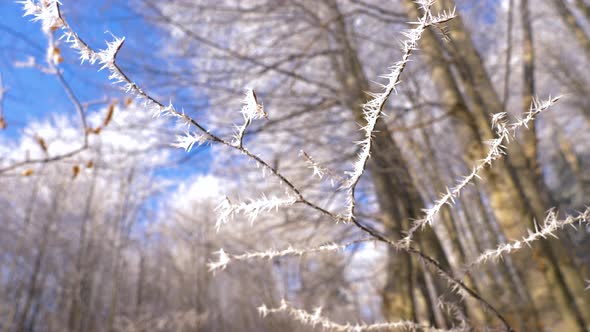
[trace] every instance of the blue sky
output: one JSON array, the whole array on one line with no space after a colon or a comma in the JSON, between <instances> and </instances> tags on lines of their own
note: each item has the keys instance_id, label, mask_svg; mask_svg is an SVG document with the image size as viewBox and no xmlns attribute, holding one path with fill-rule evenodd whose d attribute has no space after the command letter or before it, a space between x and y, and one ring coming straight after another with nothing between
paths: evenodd
<instances>
[{"instance_id":1,"label":"blue sky","mask_svg":"<svg viewBox=\"0 0 590 332\"><path fill-rule=\"evenodd\" d=\"M4 84L10 89L4 101L5 114L9 123L9 133L13 134L29 120L35 118L42 118L50 112L75 112L67 99L63 89L54 77L30 68L15 68L15 62L25 60L30 56L34 56L38 63L43 63L47 42L37 22L30 22L30 17L22 17L23 12L20 5L10 0L1 0L0 5L0 72L3 76ZM126 42L119 56L121 66L136 80L144 86L146 78L141 69L142 65L153 66L163 64L163 60L157 56L162 38L162 32L156 27L147 22L127 5L127 1L85 1L63 0L62 12L77 32L95 49L105 48L105 41L112 39L112 35L126 37ZM87 101L100 99L106 96L121 97L121 93L107 81L107 72L97 72L97 67L86 64L81 66L75 54L66 47L61 47L65 62L61 65L66 79L81 101ZM162 96L167 95L158 86L146 87L158 95L158 89L162 91ZM186 97L188 92L183 91L182 95Z\"/></svg>"},{"instance_id":2,"label":"blue sky","mask_svg":"<svg viewBox=\"0 0 590 332\"><path fill-rule=\"evenodd\" d=\"M21 5L11 0L1 0L0 5L0 72L3 77L4 85L10 89L4 99L3 104L8 127L6 131L0 134L14 136L31 119L42 119L52 112L68 112L74 114L74 109L67 99L63 90L55 78L30 68L14 68L15 61L23 61L29 56L33 56L42 64L46 47L46 40L37 23L30 22L29 18L22 17ZM161 32L155 27L147 22L128 5L129 1L117 1L111 0L95 1L62 0L64 14L78 32L95 48L103 48L105 40L111 38L110 34L127 37L125 46L120 55L121 63L141 83L145 84L138 58L129 56L138 52L149 55L139 61L149 61L144 64L153 65L163 61L150 51L159 49L158 45L162 38ZM98 73L95 67L86 65L80 66L76 56L69 52L65 52L64 75L67 80L81 100L86 101L100 99L106 96L118 97L121 93L107 82L105 73ZM489 10L483 15L493 20L494 5L498 0L488 0ZM169 98L187 101L188 91L174 91L176 95ZM151 88L160 88L162 95L168 97L165 90L160 87L155 86ZM470 6L463 4L465 10Z\"/></svg>"},{"instance_id":3,"label":"blue sky","mask_svg":"<svg viewBox=\"0 0 590 332\"><path fill-rule=\"evenodd\" d=\"M19 131L28 121L46 118L49 113L69 113L74 114L74 110L65 93L55 77L31 68L17 68L13 65L18 61L24 61L30 56L34 56L38 63L43 63L47 42L37 23L30 22L29 18L22 17L21 5L11 1L2 1L0 5L0 70L2 74L4 86L9 89L4 98L4 112L8 126L6 132L1 134L12 136L17 135ZM72 53L66 52L63 67L65 78L82 101L98 99L116 92L104 79L105 73L97 73L95 68L87 66L79 66L79 62ZM63 1L65 13L89 40L96 40L107 28L115 34L122 33L124 22L120 20L111 20L106 18L124 12L124 7L106 6L97 10L84 10L84 6L78 2L74 8L67 6L71 1ZM138 21L138 17L128 19Z\"/></svg>"},{"instance_id":4,"label":"blue sky","mask_svg":"<svg viewBox=\"0 0 590 332\"><path fill-rule=\"evenodd\" d=\"M5 88L9 88L3 99L3 107L7 128L0 133L5 138L16 138L28 122L46 119L53 113L76 115L75 110L62 87L54 76L45 74L34 68L18 68L13 65L18 61L24 61L30 56L36 57L37 63L44 63L47 41L41 30L38 22L31 22L29 17L23 17L22 5L10 0L0 0L0 70ZM162 97L165 102L171 99L180 106L191 98L190 92L186 90L168 91L154 83L152 87L147 83L158 81L148 78L142 70L142 65L157 66L166 64L157 56L163 36L162 32L129 7L128 1L89 1L61 0L63 13L74 28L95 49L104 48L106 40L112 39L112 35L126 37L126 42L118 58L122 67L138 82L151 92ZM122 98L123 94L107 80L108 72L98 72L97 67L87 64L81 65L76 55L66 47L61 47L65 60L61 66L66 80L80 100L84 102L107 98ZM161 173L170 176L179 175L186 176L186 172L205 172L208 168L208 152L205 147L191 153L198 156L189 160L183 169L162 170ZM179 151L177 155L179 159L189 157Z\"/></svg>"},{"instance_id":5,"label":"blue sky","mask_svg":"<svg viewBox=\"0 0 590 332\"><path fill-rule=\"evenodd\" d=\"M5 138L16 138L24 126L30 121L47 119L51 113L70 114L75 117L75 110L55 77L31 68L15 68L15 62L25 60L30 56L36 57L38 63L43 63L47 42L38 24L23 16L21 5L11 0L0 0L0 69L5 87L9 89L4 98L3 103L4 114L8 127L0 133ZM120 64L136 81L153 94L161 96L163 101L173 100L178 108L195 102L190 91L181 89L171 90L157 84L157 78L147 76L141 66L161 66L165 69L168 63L158 56L164 36L158 28L147 22L129 6L130 1L103 0L95 1L61 0L63 13L71 24L88 43L95 48L103 48L106 40L110 39L112 34L126 37L126 42L119 56ZM81 66L75 54L63 47L65 61L62 65L64 76L81 101L90 101L106 98L122 98L121 92L107 81L107 72L97 72L97 67L86 64ZM495 17L493 8L498 0L488 0L487 4L488 10L481 14L491 20ZM199 154L198 159L208 161L206 148L200 148L192 154ZM200 162L197 169L203 171L207 169L207 164ZM463 2L463 10L469 10L469 2ZM187 164L194 164L194 160Z\"/></svg>"}]
</instances>

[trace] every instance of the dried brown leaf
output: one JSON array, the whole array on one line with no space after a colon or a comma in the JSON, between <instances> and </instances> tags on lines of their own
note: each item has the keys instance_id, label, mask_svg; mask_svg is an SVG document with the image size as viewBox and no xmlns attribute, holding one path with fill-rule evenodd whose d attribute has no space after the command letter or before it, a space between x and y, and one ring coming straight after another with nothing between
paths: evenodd
<instances>
[{"instance_id":1,"label":"dried brown leaf","mask_svg":"<svg viewBox=\"0 0 590 332\"><path fill-rule=\"evenodd\" d=\"M35 135L35 139L38 144L45 153L49 152L48 151L48 147L47 144L43 138L37 135L36 137Z\"/></svg>"},{"instance_id":2,"label":"dried brown leaf","mask_svg":"<svg viewBox=\"0 0 590 332\"><path fill-rule=\"evenodd\" d=\"M74 179L79 175L80 171L80 166L78 165L74 165L72 168L72 179Z\"/></svg>"},{"instance_id":3,"label":"dried brown leaf","mask_svg":"<svg viewBox=\"0 0 590 332\"><path fill-rule=\"evenodd\" d=\"M117 101L115 100L109 104L106 116L103 122L103 123L102 127L106 127L111 122L114 112Z\"/></svg>"}]
</instances>

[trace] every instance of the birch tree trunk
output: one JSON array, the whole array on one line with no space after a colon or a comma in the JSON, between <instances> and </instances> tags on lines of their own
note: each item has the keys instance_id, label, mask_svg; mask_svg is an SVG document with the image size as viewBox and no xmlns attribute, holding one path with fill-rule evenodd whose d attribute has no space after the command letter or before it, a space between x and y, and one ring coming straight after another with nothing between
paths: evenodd
<instances>
[{"instance_id":1,"label":"birch tree trunk","mask_svg":"<svg viewBox=\"0 0 590 332\"><path fill-rule=\"evenodd\" d=\"M410 221L421 217L424 205L398 146L395 142L389 130L383 121L379 121L374 132L373 143L369 165L370 173L381 212L389 237L394 240L401 240L403 231L409 228ZM352 111L357 122L363 124L365 121L361 105L368 100L365 91L370 91L369 82L364 73L356 51L350 41L345 23L335 1L330 0L329 5L337 18L334 38L343 51L339 58L334 60L334 68L342 85L342 96L343 106ZM418 267L408 254L394 249L390 249L388 261L388 271L386 285L382 295L385 315L387 319L416 319L416 305L413 293L414 286L412 275L418 271ZM428 255L435 258L444 265L448 265L440 244L431 228L427 229L419 235L418 242L424 252Z\"/></svg>"},{"instance_id":2,"label":"birch tree trunk","mask_svg":"<svg viewBox=\"0 0 590 332\"><path fill-rule=\"evenodd\" d=\"M572 12L569 8L567 4L564 0L551 0L551 2L558 14L562 21L568 28L572 32L574 37L583 49L587 57L590 59L590 37L585 31ZM590 11L587 5L584 5L584 9L583 13L587 16ZM579 4L580 0L578 0Z\"/></svg>"},{"instance_id":3,"label":"birch tree trunk","mask_svg":"<svg viewBox=\"0 0 590 332\"><path fill-rule=\"evenodd\" d=\"M523 33L522 51L523 67L523 78L524 86L522 94L522 107L523 113L528 110L535 96L535 79L534 75L535 65L535 55L533 43L533 31L530 17L529 0L520 0L520 14ZM537 132L537 121L536 119L530 127L522 132L523 153L528 160L529 166L538 178L542 176L538 163Z\"/></svg>"},{"instance_id":4,"label":"birch tree trunk","mask_svg":"<svg viewBox=\"0 0 590 332\"><path fill-rule=\"evenodd\" d=\"M526 233L527 224L532 227L533 217L537 220L544 220L546 210L555 205L544 182L531 168L520 144L513 142L508 147L508 155L505 169L497 177L488 179L488 183L497 187L498 197L490 196L490 201L498 220L509 238L519 237ZM459 16L450 23L451 50L466 92L470 97L473 106L472 109L478 131L485 140L493 137L490 127L490 114L502 111L502 104L487 73L480 56L472 43L471 38ZM587 304L587 295L583 293L584 285L583 280L572 264L572 262L560 241L542 242L538 247L539 253L536 257L539 267L543 269L547 279L552 286L553 294L559 302L572 325L577 326L578 330L585 331L586 327L582 322L590 316ZM455 6L452 0L443 0L441 3L445 8ZM498 169L497 163L494 168Z\"/></svg>"}]
</instances>

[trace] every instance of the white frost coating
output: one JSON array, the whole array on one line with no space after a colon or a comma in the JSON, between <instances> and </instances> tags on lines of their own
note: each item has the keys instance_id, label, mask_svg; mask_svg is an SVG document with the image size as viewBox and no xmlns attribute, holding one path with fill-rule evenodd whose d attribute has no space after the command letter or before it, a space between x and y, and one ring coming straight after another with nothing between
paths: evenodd
<instances>
[{"instance_id":1,"label":"white frost coating","mask_svg":"<svg viewBox=\"0 0 590 332\"><path fill-rule=\"evenodd\" d=\"M226 253L222 248L217 253L219 256L218 260L210 262L208 265L210 271L214 271L218 269L225 269L231 261L244 261L258 259L263 259L270 260L281 257L292 256L302 256L307 254L323 252L329 252L343 250L348 247L362 242L375 241L372 239L364 239L342 244L333 243L325 244L320 246L300 249L289 246L288 248L281 250L269 250L257 252L248 252L235 255Z\"/></svg>"},{"instance_id":2,"label":"white frost coating","mask_svg":"<svg viewBox=\"0 0 590 332\"><path fill-rule=\"evenodd\" d=\"M218 213L218 218L216 224L218 232L222 225L232 220L235 214L244 214L252 224L261 212L268 212L273 210L277 210L282 207L290 206L296 203L298 199L291 197L283 198L273 197L269 198L264 196L256 200L252 200L248 203L243 202L239 204L232 204L227 196L215 209Z\"/></svg>"},{"instance_id":3,"label":"white frost coating","mask_svg":"<svg viewBox=\"0 0 590 332\"><path fill-rule=\"evenodd\" d=\"M584 211L576 216L568 215L565 219L559 220L557 217L557 213L554 209L549 211L541 227L535 222L535 231L528 230L528 236L524 237L520 240L511 241L511 242L499 245L496 249L486 251L471 263L467 265L467 268L471 268L482 264L490 260L497 260L504 256L520 249L525 245L530 247L532 242L541 239L546 239L548 236L557 237L554 233L558 230L563 228L568 225L574 227L574 224L588 223L590 218L590 206Z\"/></svg>"},{"instance_id":4,"label":"white frost coating","mask_svg":"<svg viewBox=\"0 0 590 332\"><path fill-rule=\"evenodd\" d=\"M258 100L254 90L250 89L246 89L245 97L243 101L243 106L241 110L244 119L244 123L240 126L236 126L236 133L234 137L233 145L240 148L242 147L244 135L246 131L252 120L258 119L267 118L267 115L264 110L262 104Z\"/></svg>"},{"instance_id":5,"label":"white frost coating","mask_svg":"<svg viewBox=\"0 0 590 332\"><path fill-rule=\"evenodd\" d=\"M437 332L450 331L448 332L470 331L472 328L463 323L459 326L451 329L438 329L427 325L405 320L394 322L389 322L370 324L340 324L332 321L327 318L322 316L322 308L318 307L311 313L294 307L283 299L280 306L276 308L270 308L263 304L257 310L263 318L271 314L278 314L283 313L288 315L304 325L315 327L320 327L324 330L330 331L347 332L382 331L428 331Z\"/></svg>"},{"instance_id":6,"label":"white frost coating","mask_svg":"<svg viewBox=\"0 0 590 332\"><path fill-rule=\"evenodd\" d=\"M188 131L183 135L176 136L176 142L172 143L171 146L184 149L184 150L189 153L195 144L199 146L207 142L207 136L200 134L192 134Z\"/></svg>"},{"instance_id":7,"label":"white frost coating","mask_svg":"<svg viewBox=\"0 0 590 332\"><path fill-rule=\"evenodd\" d=\"M363 106L363 111L366 124L362 129L364 133L364 139L359 142L361 149L348 180L342 185L349 191L347 218L349 221L354 217L355 199L355 192L356 186L364 173L368 159L369 159L372 146L372 137L377 123L382 113L384 107L390 95L396 91L396 85L400 83L400 77L408 62L413 51L417 49L418 42L426 28L431 25L445 22L455 17L455 11L448 13L444 12L433 18L429 8L434 4L434 0L423 0L418 1L424 13L418 22L412 22L419 26L403 33L408 39L403 43L402 58L390 68L391 72L383 76L389 82L383 86L384 91L380 93L369 93L372 99Z\"/></svg>"},{"instance_id":8,"label":"white frost coating","mask_svg":"<svg viewBox=\"0 0 590 332\"><path fill-rule=\"evenodd\" d=\"M458 197L464 188L476 178L480 178L480 173L487 167L492 165L493 161L501 158L505 153L505 149L504 142L508 143L514 137L516 130L523 126L526 127L534 120L537 115L546 110L556 103L562 97L550 98L544 101L534 99L529 110L524 118L517 120L509 125L506 121L506 113L497 113L492 116L492 125L496 132L497 137L486 142L489 146L489 153L475 166L474 166L471 173L463 178L456 186L446 189L446 193L442 195L440 199L436 201L432 207L428 209L424 209L425 216L415 221L409 231L407 236L401 241L407 245L409 245L414 232L427 225L431 225L435 217L444 205L450 205L454 204L454 199Z\"/></svg>"}]
</instances>

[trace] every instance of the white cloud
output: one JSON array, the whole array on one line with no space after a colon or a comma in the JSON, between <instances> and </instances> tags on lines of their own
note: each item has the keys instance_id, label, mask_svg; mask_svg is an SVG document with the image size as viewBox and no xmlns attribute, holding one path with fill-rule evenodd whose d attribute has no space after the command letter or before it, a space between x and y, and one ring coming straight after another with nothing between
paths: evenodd
<instances>
[{"instance_id":1,"label":"white cloud","mask_svg":"<svg viewBox=\"0 0 590 332\"><path fill-rule=\"evenodd\" d=\"M197 202L210 201L217 204L224 196L221 184L221 180L219 178L212 175L199 175L189 180L182 183L172 195L170 201L171 205L176 208L188 208Z\"/></svg>"}]
</instances>

